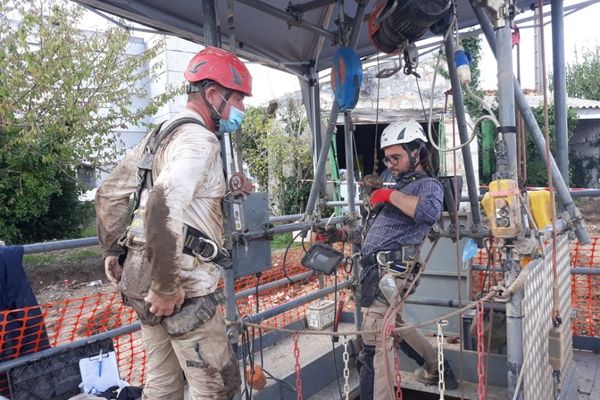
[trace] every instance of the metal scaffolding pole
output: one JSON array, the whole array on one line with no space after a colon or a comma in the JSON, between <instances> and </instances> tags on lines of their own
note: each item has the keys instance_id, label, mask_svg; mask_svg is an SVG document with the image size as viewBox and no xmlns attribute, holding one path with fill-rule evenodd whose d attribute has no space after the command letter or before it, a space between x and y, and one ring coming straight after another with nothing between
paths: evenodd
<instances>
[{"instance_id":1,"label":"metal scaffolding pole","mask_svg":"<svg viewBox=\"0 0 600 400\"><path fill-rule=\"evenodd\" d=\"M339 109L337 104L334 100L328 121L328 125L322 142L316 169L314 173L315 177L309 196L305 213L305 218L308 219L313 212L321 189L318 184L315 184L317 177L324 175L326 162L331 144L332 138L335 132L337 117L339 113ZM368 1L360 1L358 5L352 29L350 40L350 47L355 48L357 42Z\"/></svg>"},{"instance_id":2,"label":"metal scaffolding pole","mask_svg":"<svg viewBox=\"0 0 600 400\"><path fill-rule=\"evenodd\" d=\"M512 34L510 26L510 19L506 18L505 26L496 30L496 35L498 91L499 112L498 119L501 126L503 138L507 145L508 163L512 179L517 179L517 157L516 134L516 126L514 94L514 87L512 81L513 74L512 45Z\"/></svg>"},{"instance_id":3,"label":"metal scaffolding pole","mask_svg":"<svg viewBox=\"0 0 600 400\"><path fill-rule=\"evenodd\" d=\"M203 0L202 5L204 28L205 46L211 46L218 47L219 43L216 10L214 0ZM222 269L224 290L227 295L227 300L225 304L225 317L227 321L233 321L237 320L237 307L235 299L235 281L233 268ZM228 338L235 348L237 345L239 335L238 330L234 325L227 329ZM228 166L229 162L226 156L228 148L224 144L225 141L221 141L221 150L223 158L223 162ZM233 218L230 214L228 218Z\"/></svg>"},{"instance_id":4,"label":"metal scaffolding pole","mask_svg":"<svg viewBox=\"0 0 600 400\"><path fill-rule=\"evenodd\" d=\"M204 27L204 37L206 46L218 47L219 43L218 33L216 12L214 0L202 0L202 7Z\"/></svg>"},{"instance_id":5,"label":"metal scaffolding pole","mask_svg":"<svg viewBox=\"0 0 600 400\"><path fill-rule=\"evenodd\" d=\"M348 212L349 217L353 220L356 216L355 201L356 190L354 172L354 152L353 133L354 129L352 123L350 111L345 111L344 114L345 152L347 192Z\"/></svg>"},{"instance_id":6,"label":"metal scaffolding pole","mask_svg":"<svg viewBox=\"0 0 600 400\"><path fill-rule=\"evenodd\" d=\"M289 26L297 26L306 30L334 41L336 40L336 35L332 32L313 24L307 22L301 18L298 18L292 14L271 5L265 2L257 0L235 0L238 2L287 22Z\"/></svg>"},{"instance_id":7,"label":"metal scaffolding pole","mask_svg":"<svg viewBox=\"0 0 600 400\"><path fill-rule=\"evenodd\" d=\"M514 88L512 80L513 74L511 20L507 14L504 18L504 24L496 30L496 47L497 53L499 120L507 150L508 166L510 173L510 178L517 179L517 160L516 125ZM506 306L507 354L507 390L509 398L514 398L519 375L523 362L523 320L522 303L525 291L521 288L512 294ZM505 284L509 285L517 279L520 271L519 261L512 258L510 249L505 264L507 271ZM515 399L523 400L523 393L520 388Z\"/></svg>"},{"instance_id":8,"label":"metal scaffolding pole","mask_svg":"<svg viewBox=\"0 0 600 400\"><path fill-rule=\"evenodd\" d=\"M563 0L552 0L551 7L553 58L553 68L554 102L556 146L556 152L557 164L564 181L569 182L568 134L567 121L566 86L565 57L564 42L564 15Z\"/></svg>"},{"instance_id":9,"label":"metal scaffolding pole","mask_svg":"<svg viewBox=\"0 0 600 400\"><path fill-rule=\"evenodd\" d=\"M318 161L323 138L322 139L320 116L319 93L319 84L317 75L314 64L309 69L309 89L310 113L309 118L313 141L313 169L317 170ZM325 174L315 175L314 184L319 185L319 191L324 190L325 180Z\"/></svg>"},{"instance_id":10,"label":"metal scaffolding pole","mask_svg":"<svg viewBox=\"0 0 600 400\"><path fill-rule=\"evenodd\" d=\"M551 155L549 159L546 159L545 147L546 143L543 135L522 91L519 83L513 74L513 82L515 95L517 104L538 153L551 167L554 187L556 191L557 197L563 209L568 215L569 223L574 225L575 233L581 245L591 243L588 232L580 212L574 204L567 185L563 179L556 163ZM470 3L480 23L481 28L492 51L498 59L496 41L492 27L484 10Z\"/></svg>"},{"instance_id":11,"label":"metal scaffolding pole","mask_svg":"<svg viewBox=\"0 0 600 400\"><path fill-rule=\"evenodd\" d=\"M449 35L444 42L448 67L452 88L453 104L456 116L459 134L461 143L466 143L469 138L467 127L462 89L454 61L455 48L454 47L453 38ZM470 147L468 145L461 148L462 153L466 178L473 225L473 230L477 231L480 227L481 221L478 196L478 187L473 166L473 162Z\"/></svg>"}]
</instances>

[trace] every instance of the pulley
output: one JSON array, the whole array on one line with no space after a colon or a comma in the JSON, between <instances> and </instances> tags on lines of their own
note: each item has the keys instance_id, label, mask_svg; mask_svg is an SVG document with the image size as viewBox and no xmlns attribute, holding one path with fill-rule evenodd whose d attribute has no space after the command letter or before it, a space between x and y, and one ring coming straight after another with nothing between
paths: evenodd
<instances>
[{"instance_id":1,"label":"pulley","mask_svg":"<svg viewBox=\"0 0 600 400\"><path fill-rule=\"evenodd\" d=\"M331 77L331 86L335 96L335 100L341 112L353 109L355 107L359 97L360 88L362 81L362 66L361 61L354 49L347 47L340 47L334 55Z\"/></svg>"}]
</instances>

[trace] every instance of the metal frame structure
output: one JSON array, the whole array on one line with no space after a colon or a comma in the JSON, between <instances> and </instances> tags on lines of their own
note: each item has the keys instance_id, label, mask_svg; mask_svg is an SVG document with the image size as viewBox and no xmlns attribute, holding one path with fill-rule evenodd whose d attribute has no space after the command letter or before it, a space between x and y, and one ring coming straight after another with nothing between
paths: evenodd
<instances>
[{"instance_id":1,"label":"metal frame structure","mask_svg":"<svg viewBox=\"0 0 600 400\"><path fill-rule=\"evenodd\" d=\"M562 0L552 0L554 46L555 103L560 109L557 115L558 153L559 165L545 153L545 141L512 70L511 27L512 13L496 14L496 31L492 26L483 2L471 0L470 4L485 36L497 59L498 75L499 120L508 148L508 162L513 178L517 175L515 108L519 109L539 153L551 167L552 177L560 205L567 222L572 226L581 244L590 241L579 211L574 204L564 179L568 161L566 150L566 93L564 77L564 52L562 12ZM337 1L329 0L315 0L299 4L290 4L285 11L260 0L235 0L239 3L268 15L291 26L300 28L316 36L311 57L297 65L282 63L276 57L247 45L239 49L240 55L298 75L303 89L308 117L313 135L314 151L318 156L314 166L315 176L302 222L282 225L260 231L239 233L231 230L227 233L231 240L250 240L264 238L273 234L308 228L314 223L317 202L324 187L321 179L324 175L326 161L336 127L339 110L334 101L326 128L322 133L321 122L317 64L325 40L340 43L340 34L306 20L302 14L323 7L331 7ZM75 0L90 7L108 11L160 28L169 28L175 34L214 46L219 46L231 38L219 31L217 6L214 0L202 0L202 27L185 23L183 28L173 29L173 16L145 5L143 1L135 1L135 6L126 10L99 0ZM527 356L523 351L528 339L523 334L532 330L524 310L528 300L523 289L514 292L506 306L508 343L506 360L508 373L506 378L508 393L511 398L515 392L518 399L533 399L526 391L517 392L519 375ZM482 237L476 182L470 151L466 145L462 150L471 209L471 229L461 233L463 237ZM444 41L452 87L461 144L467 143L468 137L461 87L453 61L454 45L451 37ZM346 160L348 171L349 220L356 220L355 208L354 159L350 111L344 113ZM253 316L252 321L259 321L326 295L336 289L327 287L286 304ZM369 1L359 0L350 29L348 45L356 48ZM235 296L244 296L245 292L234 295L234 270L224 270L225 289L229 295L226 307L226 318L231 321L237 320ZM453 307L466 304L442 299L416 298L407 302L420 306L434 307L438 306ZM517 280L521 269L516 261L510 259L504 267L508 272L508 285ZM230 162L234 152L224 149L224 159L228 166L242 164ZM26 247L26 253L50 249L49 245ZM93 239L71 241L68 245L92 245ZM355 323L360 329L360 308L356 306ZM354 263L354 279L358 282L359 265ZM234 343L238 336L234 328L229 334ZM299 215L278 217L277 221L299 217ZM345 282L337 287L349 287L352 282ZM274 282L270 288L285 282ZM266 290L267 284L258 289ZM125 331L134 327L122 327ZM3 363L0 371L6 369ZM561 239L564 247L565 239Z\"/></svg>"}]
</instances>

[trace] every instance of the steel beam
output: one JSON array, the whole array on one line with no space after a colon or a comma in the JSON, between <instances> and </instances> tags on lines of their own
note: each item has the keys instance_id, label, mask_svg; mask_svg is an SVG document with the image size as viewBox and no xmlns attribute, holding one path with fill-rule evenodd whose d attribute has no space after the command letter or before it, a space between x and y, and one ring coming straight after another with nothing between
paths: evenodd
<instances>
[{"instance_id":1,"label":"steel beam","mask_svg":"<svg viewBox=\"0 0 600 400\"><path fill-rule=\"evenodd\" d=\"M47 252L67 249L71 249L83 247L88 247L98 245L98 237L87 237L89 238L84 238L65 240L47 242L30 244L23 245L24 250L24 254L42 253Z\"/></svg>"},{"instance_id":2,"label":"steel beam","mask_svg":"<svg viewBox=\"0 0 600 400\"><path fill-rule=\"evenodd\" d=\"M336 128L337 117L339 113L339 109L337 103L334 101L329 115L328 124L322 143L316 169L314 173L315 179L311 188L305 212L305 218L309 219L313 212L319 195L320 189L319 185L315 185L316 177L324 175L325 169L325 165L331 145L332 138L335 132ZM357 42L365 12L367 1L361 1L358 5L351 34L350 43L350 47L355 48Z\"/></svg>"},{"instance_id":3,"label":"steel beam","mask_svg":"<svg viewBox=\"0 0 600 400\"><path fill-rule=\"evenodd\" d=\"M320 27L307 22L301 18L297 18L289 13L285 11L259 0L235 0L238 2L255 9L285 21L291 26L297 26L315 34L322 36L335 42L336 40L336 34Z\"/></svg>"},{"instance_id":4,"label":"steel beam","mask_svg":"<svg viewBox=\"0 0 600 400\"><path fill-rule=\"evenodd\" d=\"M564 181L569 182L568 128L567 123L566 83L565 60L564 37L564 15L563 0L552 0L551 4L551 8L553 60L553 67L554 103L557 164Z\"/></svg>"},{"instance_id":5,"label":"steel beam","mask_svg":"<svg viewBox=\"0 0 600 400\"><path fill-rule=\"evenodd\" d=\"M353 133L354 133L352 125L351 115L350 111L344 111L344 128L346 172L347 191L348 215L352 221L356 217L355 200L356 189L354 173L354 140Z\"/></svg>"},{"instance_id":6,"label":"steel beam","mask_svg":"<svg viewBox=\"0 0 600 400\"><path fill-rule=\"evenodd\" d=\"M445 49L452 89L453 101L461 143L466 143L469 138L467 127L462 89L454 61L454 54L455 50L453 40L450 34L444 41ZM478 194L477 190L478 186L474 171L472 156L470 150L470 146L467 145L461 148L464 165L473 225L475 232L479 229L481 222L481 218L479 209Z\"/></svg>"},{"instance_id":7,"label":"steel beam","mask_svg":"<svg viewBox=\"0 0 600 400\"><path fill-rule=\"evenodd\" d=\"M219 42L217 22L216 12L214 0L202 0L202 7L204 26L204 33L205 45L208 47L219 47Z\"/></svg>"},{"instance_id":8,"label":"steel beam","mask_svg":"<svg viewBox=\"0 0 600 400\"><path fill-rule=\"evenodd\" d=\"M288 9L302 13L304 13L316 9L321 8L330 4L337 2L339 0L313 0L305 3L293 4L293 3L288 6Z\"/></svg>"}]
</instances>

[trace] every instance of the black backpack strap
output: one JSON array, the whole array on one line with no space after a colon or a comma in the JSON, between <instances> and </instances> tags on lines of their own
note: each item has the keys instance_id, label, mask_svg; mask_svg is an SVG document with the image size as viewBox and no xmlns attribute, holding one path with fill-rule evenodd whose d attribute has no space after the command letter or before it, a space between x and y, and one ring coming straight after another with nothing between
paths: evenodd
<instances>
[{"instance_id":1,"label":"black backpack strap","mask_svg":"<svg viewBox=\"0 0 600 400\"><path fill-rule=\"evenodd\" d=\"M160 123L151 133L138 166L138 180L135 198L134 210L138 209L142 191L146 185L148 179L151 188L153 185L152 166L156 152L165 138L171 134L176 129L182 125L191 123L200 125L207 129L204 123L196 118L188 117L184 117L174 121L163 129L164 122ZM216 136L220 139L219 135Z\"/></svg>"}]
</instances>

